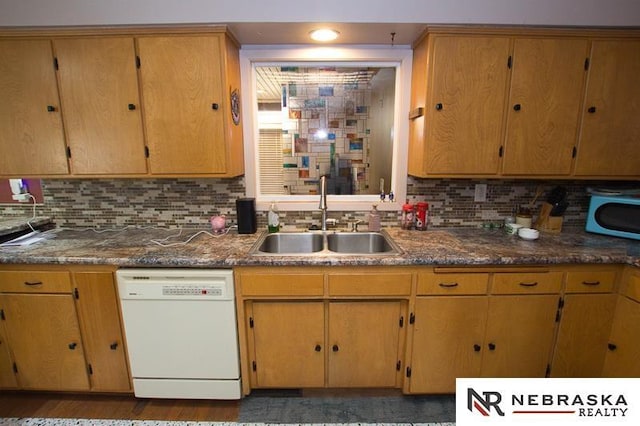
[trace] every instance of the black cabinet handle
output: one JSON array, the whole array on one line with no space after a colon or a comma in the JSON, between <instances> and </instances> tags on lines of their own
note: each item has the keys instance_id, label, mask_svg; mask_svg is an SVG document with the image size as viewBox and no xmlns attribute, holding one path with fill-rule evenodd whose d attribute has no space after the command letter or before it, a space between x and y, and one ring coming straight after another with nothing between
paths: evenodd
<instances>
[{"instance_id":1,"label":"black cabinet handle","mask_svg":"<svg viewBox=\"0 0 640 426\"><path fill-rule=\"evenodd\" d=\"M529 287L533 287L538 285L538 282L529 282L531 283L520 282L519 284L520 286Z\"/></svg>"},{"instance_id":2,"label":"black cabinet handle","mask_svg":"<svg viewBox=\"0 0 640 426\"><path fill-rule=\"evenodd\" d=\"M36 281L32 282L26 281L23 283L28 286L38 286L44 284L40 281Z\"/></svg>"},{"instance_id":3,"label":"black cabinet handle","mask_svg":"<svg viewBox=\"0 0 640 426\"><path fill-rule=\"evenodd\" d=\"M212 109L214 110L218 110L219 108L219 104L217 103L212 103Z\"/></svg>"},{"instance_id":4,"label":"black cabinet handle","mask_svg":"<svg viewBox=\"0 0 640 426\"><path fill-rule=\"evenodd\" d=\"M516 111L520 111L521 109L521 104L515 104L513 107L514 110Z\"/></svg>"},{"instance_id":5,"label":"black cabinet handle","mask_svg":"<svg viewBox=\"0 0 640 426\"><path fill-rule=\"evenodd\" d=\"M128 104L128 110L132 111L136 110L136 105L134 104Z\"/></svg>"},{"instance_id":6,"label":"black cabinet handle","mask_svg":"<svg viewBox=\"0 0 640 426\"><path fill-rule=\"evenodd\" d=\"M608 345L608 349L612 351L616 350L617 349L617 345L613 344L614 343L609 343Z\"/></svg>"},{"instance_id":7,"label":"black cabinet handle","mask_svg":"<svg viewBox=\"0 0 640 426\"><path fill-rule=\"evenodd\" d=\"M439 283L440 288L441 287L448 288L457 287L458 285L458 283L457 282L453 282L451 283Z\"/></svg>"},{"instance_id":8,"label":"black cabinet handle","mask_svg":"<svg viewBox=\"0 0 640 426\"><path fill-rule=\"evenodd\" d=\"M48 112L55 112L56 110L55 106L49 105L46 107Z\"/></svg>"},{"instance_id":9,"label":"black cabinet handle","mask_svg":"<svg viewBox=\"0 0 640 426\"><path fill-rule=\"evenodd\" d=\"M75 350L77 346L77 343L73 342L68 345L68 348L71 350Z\"/></svg>"},{"instance_id":10,"label":"black cabinet handle","mask_svg":"<svg viewBox=\"0 0 640 426\"><path fill-rule=\"evenodd\" d=\"M322 348L321 349L321 345L317 344L315 347L315 351L318 352L320 352Z\"/></svg>"},{"instance_id":11,"label":"black cabinet handle","mask_svg":"<svg viewBox=\"0 0 640 426\"><path fill-rule=\"evenodd\" d=\"M115 342L111 344L110 347L111 350L116 350L118 346L118 344L119 343Z\"/></svg>"},{"instance_id":12,"label":"black cabinet handle","mask_svg":"<svg viewBox=\"0 0 640 426\"><path fill-rule=\"evenodd\" d=\"M443 109L443 105L442 103L438 103L435 105L435 109L439 111Z\"/></svg>"},{"instance_id":13,"label":"black cabinet handle","mask_svg":"<svg viewBox=\"0 0 640 426\"><path fill-rule=\"evenodd\" d=\"M590 113L595 113L596 111L596 107L594 106L590 106L592 107L589 107L587 111Z\"/></svg>"},{"instance_id":14,"label":"black cabinet handle","mask_svg":"<svg viewBox=\"0 0 640 426\"><path fill-rule=\"evenodd\" d=\"M477 344L473 344L475 345L473 347L475 352L479 352L481 350L481 346Z\"/></svg>"},{"instance_id":15,"label":"black cabinet handle","mask_svg":"<svg viewBox=\"0 0 640 426\"><path fill-rule=\"evenodd\" d=\"M592 286L596 286L600 285L600 281L583 281L582 283L583 285Z\"/></svg>"},{"instance_id":16,"label":"black cabinet handle","mask_svg":"<svg viewBox=\"0 0 640 426\"><path fill-rule=\"evenodd\" d=\"M338 345L333 345L332 349L334 353L335 352L338 352L339 350L339 349Z\"/></svg>"},{"instance_id":17,"label":"black cabinet handle","mask_svg":"<svg viewBox=\"0 0 640 426\"><path fill-rule=\"evenodd\" d=\"M494 349L495 351L496 345L493 343L489 343L488 346L489 350L493 351Z\"/></svg>"}]
</instances>

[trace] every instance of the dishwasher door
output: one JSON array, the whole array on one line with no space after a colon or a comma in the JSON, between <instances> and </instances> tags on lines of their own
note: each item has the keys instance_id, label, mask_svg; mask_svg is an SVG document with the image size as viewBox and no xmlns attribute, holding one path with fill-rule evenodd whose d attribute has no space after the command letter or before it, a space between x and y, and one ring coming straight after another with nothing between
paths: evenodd
<instances>
[{"instance_id":1,"label":"dishwasher door","mask_svg":"<svg viewBox=\"0 0 640 426\"><path fill-rule=\"evenodd\" d=\"M231 399L240 398L240 380L238 343L232 275L220 277L211 270L212 276L202 276L203 271L198 271L199 277L191 277L182 270L176 271L162 270L162 276L151 276L140 270L126 270L117 272L123 319L135 396L151 397Z\"/></svg>"}]
</instances>

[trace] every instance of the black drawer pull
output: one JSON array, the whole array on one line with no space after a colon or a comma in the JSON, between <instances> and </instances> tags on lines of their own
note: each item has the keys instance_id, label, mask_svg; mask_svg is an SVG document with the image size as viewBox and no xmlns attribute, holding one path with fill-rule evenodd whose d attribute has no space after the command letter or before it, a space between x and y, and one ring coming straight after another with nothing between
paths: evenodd
<instances>
[{"instance_id":1,"label":"black drawer pull","mask_svg":"<svg viewBox=\"0 0 640 426\"><path fill-rule=\"evenodd\" d=\"M71 350L75 350L77 346L77 343L73 342L69 344L68 347Z\"/></svg>"},{"instance_id":2,"label":"black drawer pull","mask_svg":"<svg viewBox=\"0 0 640 426\"><path fill-rule=\"evenodd\" d=\"M538 285L538 282L529 282L531 283L520 282L519 284L520 286L529 287L533 287Z\"/></svg>"},{"instance_id":3,"label":"black drawer pull","mask_svg":"<svg viewBox=\"0 0 640 426\"><path fill-rule=\"evenodd\" d=\"M335 352L338 352L339 350L339 349L338 345L333 345L332 349L334 353Z\"/></svg>"},{"instance_id":4,"label":"black drawer pull","mask_svg":"<svg viewBox=\"0 0 640 426\"><path fill-rule=\"evenodd\" d=\"M521 104L515 104L513 107L514 110L516 111L520 111L521 109Z\"/></svg>"},{"instance_id":5,"label":"black drawer pull","mask_svg":"<svg viewBox=\"0 0 640 426\"><path fill-rule=\"evenodd\" d=\"M458 283L457 282L453 282L451 283L439 283L440 288L441 287L448 288L457 287L458 285Z\"/></svg>"},{"instance_id":6,"label":"black drawer pull","mask_svg":"<svg viewBox=\"0 0 640 426\"><path fill-rule=\"evenodd\" d=\"M443 105L442 103L438 103L435 105L435 109L439 111L443 109Z\"/></svg>"},{"instance_id":7,"label":"black drawer pull","mask_svg":"<svg viewBox=\"0 0 640 426\"><path fill-rule=\"evenodd\" d=\"M136 105L134 104L128 104L128 110L132 111L136 110Z\"/></svg>"},{"instance_id":8,"label":"black drawer pull","mask_svg":"<svg viewBox=\"0 0 640 426\"><path fill-rule=\"evenodd\" d=\"M321 349L321 345L317 344L315 347L315 351L318 352L320 352L322 348Z\"/></svg>"},{"instance_id":9,"label":"black drawer pull","mask_svg":"<svg viewBox=\"0 0 640 426\"><path fill-rule=\"evenodd\" d=\"M588 112L592 114L596 112L596 107L594 106L592 106L588 108Z\"/></svg>"},{"instance_id":10,"label":"black drawer pull","mask_svg":"<svg viewBox=\"0 0 640 426\"><path fill-rule=\"evenodd\" d=\"M473 347L475 352L479 352L481 350L481 346L477 344L473 344L475 345Z\"/></svg>"},{"instance_id":11,"label":"black drawer pull","mask_svg":"<svg viewBox=\"0 0 640 426\"><path fill-rule=\"evenodd\" d=\"M493 343L489 343L488 346L489 350L493 351L494 349L495 351L496 345Z\"/></svg>"},{"instance_id":12,"label":"black drawer pull","mask_svg":"<svg viewBox=\"0 0 640 426\"><path fill-rule=\"evenodd\" d=\"M616 350L617 349L617 345L613 344L614 343L609 343L608 345L608 349L612 351Z\"/></svg>"},{"instance_id":13,"label":"black drawer pull","mask_svg":"<svg viewBox=\"0 0 640 426\"><path fill-rule=\"evenodd\" d=\"M44 284L40 281L35 281L31 282L29 281L25 281L24 284L28 286L38 286Z\"/></svg>"},{"instance_id":14,"label":"black drawer pull","mask_svg":"<svg viewBox=\"0 0 640 426\"><path fill-rule=\"evenodd\" d=\"M212 109L214 110L218 110L219 108L219 104L217 103L212 103Z\"/></svg>"},{"instance_id":15,"label":"black drawer pull","mask_svg":"<svg viewBox=\"0 0 640 426\"><path fill-rule=\"evenodd\" d=\"M47 106L47 111L50 112L55 112L56 110L56 108L54 106L50 105Z\"/></svg>"},{"instance_id":16,"label":"black drawer pull","mask_svg":"<svg viewBox=\"0 0 640 426\"><path fill-rule=\"evenodd\" d=\"M584 285L591 286L595 286L600 285L600 281L583 281L582 284Z\"/></svg>"},{"instance_id":17,"label":"black drawer pull","mask_svg":"<svg viewBox=\"0 0 640 426\"><path fill-rule=\"evenodd\" d=\"M119 343L115 342L111 344L110 347L111 350L116 350L118 346L118 344Z\"/></svg>"}]
</instances>

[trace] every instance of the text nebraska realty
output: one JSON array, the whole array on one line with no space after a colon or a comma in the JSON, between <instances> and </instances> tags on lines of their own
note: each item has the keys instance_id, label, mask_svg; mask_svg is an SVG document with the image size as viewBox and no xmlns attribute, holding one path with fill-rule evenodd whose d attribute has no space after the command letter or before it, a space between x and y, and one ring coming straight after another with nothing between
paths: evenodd
<instances>
[{"instance_id":1,"label":"text nebraska realty","mask_svg":"<svg viewBox=\"0 0 640 426\"><path fill-rule=\"evenodd\" d=\"M512 405L515 411L517 406L541 406L546 407L550 406L561 407L566 407L575 410L580 417L625 417L628 410L628 405L624 395L602 394L589 394L583 395L577 394L573 395L561 394L554 395L552 394L521 394L519 395L512 395Z\"/></svg>"}]
</instances>

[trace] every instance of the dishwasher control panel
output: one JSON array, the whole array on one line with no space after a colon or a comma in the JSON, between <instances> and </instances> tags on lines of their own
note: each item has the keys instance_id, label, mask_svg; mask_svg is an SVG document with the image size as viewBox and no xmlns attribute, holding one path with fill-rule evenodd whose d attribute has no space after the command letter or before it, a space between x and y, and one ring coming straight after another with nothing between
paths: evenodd
<instances>
[{"instance_id":1,"label":"dishwasher control panel","mask_svg":"<svg viewBox=\"0 0 640 426\"><path fill-rule=\"evenodd\" d=\"M187 286L183 285L163 285L162 290L162 295L165 296L222 296L224 288L220 286L202 285L191 285Z\"/></svg>"}]
</instances>

